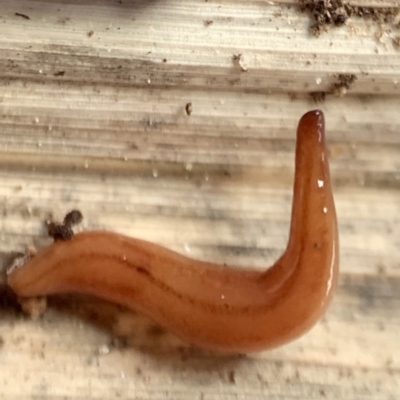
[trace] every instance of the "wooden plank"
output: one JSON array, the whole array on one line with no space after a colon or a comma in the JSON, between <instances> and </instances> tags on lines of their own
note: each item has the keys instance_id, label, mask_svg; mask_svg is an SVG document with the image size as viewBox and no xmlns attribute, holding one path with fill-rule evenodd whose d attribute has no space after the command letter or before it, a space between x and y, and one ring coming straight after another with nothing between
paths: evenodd
<instances>
[{"instance_id":1,"label":"wooden plank","mask_svg":"<svg viewBox=\"0 0 400 400\"><path fill-rule=\"evenodd\" d=\"M400 54L391 40L399 35L397 28L353 18L343 27L332 29L318 38L310 37L308 16L299 12L294 3L255 1L151 1L4 0L0 5L0 318L0 399L199 399L398 399L400 392L399 316L400 294L400 119L399 106ZM248 356L226 357L190 348L142 317L101 301L81 296L60 296L49 299L48 310L39 322L23 318L11 294L4 288L5 272L13 251L23 251L26 245L44 246L48 242L42 222L51 214L60 219L75 206L85 213L84 229L104 228L151 240L197 258L265 269L285 247L289 222L296 124L302 113L317 106L325 111L341 242L341 275L339 291L329 312L309 334L290 345L271 351ZM309 92L330 90L339 73L354 74L359 78L344 97L329 96L317 105ZM396 1L361 0L363 6L397 6ZM240 53L247 73L231 58ZM189 117L184 108L190 101L193 111Z\"/></svg>"},{"instance_id":2,"label":"wooden plank","mask_svg":"<svg viewBox=\"0 0 400 400\"><path fill-rule=\"evenodd\" d=\"M2 352L6 367L0 376L1 387L7 398L20 398L21 393L48 398L61 398L82 399L86 396L104 399L114 396L130 399L148 398L152 399L187 398L199 399L242 398L260 399L267 395L273 399L290 398L344 398L348 396L357 399L395 399L399 392L398 359L393 347L398 338L400 320L397 311L400 304L398 295L400 280L385 277L364 278L343 274L340 290L328 316L304 338L281 349L245 357L220 357L204 352L194 351L141 318L125 311L100 302L94 302L84 298L68 297L53 299L50 310L42 322L27 322L6 313L5 322L12 326L12 335L6 331ZM115 348L111 343L114 336L123 336L129 345L129 348ZM27 368L21 368L28 353L30 358Z\"/></svg>"},{"instance_id":3,"label":"wooden plank","mask_svg":"<svg viewBox=\"0 0 400 400\"><path fill-rule=\"evenodd\" d=\"M3 54L0 64L0 78L64 82L133 86L203 88L243 91L278 92L301 92L328 91L336 80L333 75L341 73L356 74L358 79L352 89L353 93L399 94L400 53L393 42L398 30L384 27L373 22L355 19L346 26L317 39L311 37L307 29L308 17L295 6L270 5L264 2L208 2L206 6L201 1L187 1L159 2L155 8L147 1L116 4L110 1L99 4L91 2L71 2L60 7L57 2L19 0L2 4L4 34L0 39ZM235 54L242 54L245 73L231 60ZM29 20L15 16L15 9L29 16ZM203 21L215 21L206 27ZM393 1L385 4L399 5ZM89 38L88 32L94 32Z\"/></svg>"}]
</instances>

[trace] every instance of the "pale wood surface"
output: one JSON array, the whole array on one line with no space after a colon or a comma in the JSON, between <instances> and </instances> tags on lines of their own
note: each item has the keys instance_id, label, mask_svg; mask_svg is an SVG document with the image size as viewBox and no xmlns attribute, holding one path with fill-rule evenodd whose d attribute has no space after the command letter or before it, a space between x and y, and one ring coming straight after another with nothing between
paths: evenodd
<instances>
[{"instance_id":1,"label":"pale wood surface","mask_svg":"<svg viewBox=\"0 0 400 400\"><path fill-rule=\"evenodd\" d=\"M330 97L320 105L326 116L341 240L341 275L339 291L327 315L306 337L277 350L249 356L224 357L191 349L141 317L102 302L77 296L62 296L49 300L49 309L39 322L23 318L8 295L0 294L0 399L203 399L399 399L400 390L400 52L392 44L400 29L356 19L315 39L308 35L309 19L288 2L163 0L155 1L67 0L3 0L0 4L0 248L3 273L12 251L23 251L26 245L45 245L43 221L51 212L58 218L75 206L85 213L84 228L107 228L153 241L195 257L240 265L264 267L273 261L285 247L290 211L296 121L306 110L316 107L308 92L328 90L338 73L355 73L358 79L345 98ZM127 337L128 346L118 349L110 343L117 336ZM397 3L364 0L357 4L391 6ZM233 54L241 54L245 73L232 60ZM185 104L193 103L193 115L186 116ZM30 16L28 21L14 13Z\"/></svg>"}]
</instances>

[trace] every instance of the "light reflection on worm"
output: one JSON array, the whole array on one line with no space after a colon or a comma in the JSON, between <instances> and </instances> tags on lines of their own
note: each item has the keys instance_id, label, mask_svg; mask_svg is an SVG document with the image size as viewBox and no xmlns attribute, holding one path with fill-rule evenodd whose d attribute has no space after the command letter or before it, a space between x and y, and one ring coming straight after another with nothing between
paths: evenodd
<instances>
[{"instance_id":1,"label":"light reflection on worm","mask_svg":"<svg viewBox=\"0 0 400 400\"><path fill-rule=\"evenodd\" d=\"M40 296L65 292L79 292L91 294L117 303L147 315L186 341L201 347L228 352L251 352L276 347L299 337L309 330L325 312L337 285L339 259L337 221L330 180L323 114L319 109L307 113L300 119L297 135L294 192L290 236L286 250L274 265L263 272L248 268L243 269L194 260L156 244L105 231L91 231L77 234L67 241L57 241L8 275L8 284L21 297Z\"/></svg>"}]
</instances>

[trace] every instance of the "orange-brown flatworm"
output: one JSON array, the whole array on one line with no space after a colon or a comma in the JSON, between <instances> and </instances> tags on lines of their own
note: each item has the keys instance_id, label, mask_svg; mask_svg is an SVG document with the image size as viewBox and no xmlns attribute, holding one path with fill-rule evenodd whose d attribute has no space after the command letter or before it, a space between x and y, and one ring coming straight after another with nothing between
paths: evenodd
<instances>
[{"instance_id":1,"label":"orange-brown flatworm","mask_svg":"<svg viewBox=\"0 0 400 400\"><path fill-rule=\"evenodd\" d=\"M31 259L8 274L8 284L21 297L39 296L67 292L83 292L109 300L145 314L183 339L197 346L229 352L253 352L275 347L291 341L308 331L324 313L332 297L337 283L339 258L337 221L330 179L323 113L318 110L307 112L300 120L297 133L295 172L291 226L287 248L274 265L264 271L220 265L192 259L153 243L105 231L90 231L74 235L71 240L59 240L40 251Z\"/></svg>"}]
</instances>

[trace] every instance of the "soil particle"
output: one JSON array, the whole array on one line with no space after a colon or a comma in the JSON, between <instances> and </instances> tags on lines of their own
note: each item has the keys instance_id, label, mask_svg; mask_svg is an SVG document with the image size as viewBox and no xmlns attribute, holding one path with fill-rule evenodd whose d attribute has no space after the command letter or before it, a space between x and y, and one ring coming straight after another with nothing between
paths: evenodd
<instances>
[{"instance_id":1,"label":"soil particle","mask_svg":"<svg viewBox=\"0 0 400 400\"><path fill-rule=\"evenodd\" d=\"M374 7L354 6L342 0L300 0L301 10L308 13L312 19L312 22L310 28L313 35L318 36L333 26L343 26L350 17L355 17L368 19L378 23L395 23L396 18L400 10L398 7Z\"/></svg>"}]
</instances>

